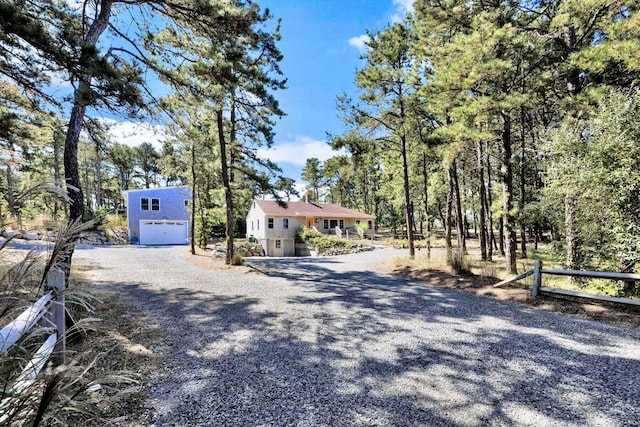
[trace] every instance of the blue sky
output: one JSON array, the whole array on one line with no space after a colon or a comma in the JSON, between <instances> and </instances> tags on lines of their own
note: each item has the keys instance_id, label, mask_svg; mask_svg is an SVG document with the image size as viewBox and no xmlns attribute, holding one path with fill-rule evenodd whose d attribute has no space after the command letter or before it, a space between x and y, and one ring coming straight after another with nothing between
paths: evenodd
<instances>
[{"instance_id":1,"label":"blue sky","mask_svg":"<svg viewBox=\"0 0 640 427\"><path fill-rule=\"evenodd\" d=\"M363 51L366 30L375 31L383 28L390 22L403 16L413 0L257 0L261 7L269 9L276 18L282 18L281 29L282 39L278 45L284 57L280 67L288 81L287 90L279 91L276 95L286 116L280 119L276 127L276 136L273 150L262 153L280 165L285 174L300 183L300 173L307 158L314 157L324 160L338 153L331 151L326 142L326 133L340 134L344 129L336 109L336 97L344 92L353 93L355 87L353 83L355 70L362 65L361 55Z\"/></svg>"},{"instance_id":2,"label":"blue sky","mask_svg":"<svg viewBox=\"0 0 640 427\"><path fill-rule=\"evenodd\" d=\"M301 185L300 174L307 158L316 157L323 161L335 154L326 143L326 133L339 134L345 130L336 110L336 97L344 92L351 94L355 91L354 82L355 70L363 65L360 56L365 50L366 30L373 32L382 29L394 20L400 20L406 13L414 0L256 0L263 10L268 7L275 19L281 18L281 41L277 44L284 56L280 66L288 81L286 90L276 92L275 95L286 115L277 122L273 149L261 150L259 154L276 162L283 170L284 175L293 178ZM146 141L153 143L159 150L164 134L162 125L103 118L111 124L111 133L115 141L134 146Z\"/></svg>"}]
</instances>

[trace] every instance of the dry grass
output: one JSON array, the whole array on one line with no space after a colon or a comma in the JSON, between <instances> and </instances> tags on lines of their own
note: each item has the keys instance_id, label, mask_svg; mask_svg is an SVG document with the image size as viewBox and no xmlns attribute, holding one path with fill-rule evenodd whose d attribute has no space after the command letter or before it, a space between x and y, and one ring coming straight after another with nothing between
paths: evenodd
<instances>
[{"instance_id":1,"label":"dry grass","mask_svg":"<svg viewBox=\"0 0 640 427\"><path fill-rule=\"evenodd\" d=\"M636 327L640 327L640 312L639 308L616 304L542 295L534 299L531 295L532 276L510 285L494 288L492 285L509 276L504 268L505 262L504 257L495 256L492 262L481 262L479 247L473 245L474 241L470 241L468 256L471 267L471 275L458 275L447 262L446 250L441 248L433 249L429 258L424 252L416 251L416 259L403 258L394 258L390 263L380 266L383 271L407 276L433 285L459 289L477 294L502 300L506 300L551 311L561 312L583 318ZM518 259L518 271L523 272L532 268L536 258L543 258L547 267L561 267L545 257L544 251L530 251L529 259ZM544 276L545 286L570 288L565 277Z\"/></svg>"},{"instance_id":2,"label":"dry grass","mask_svg":"<svg viewBox=\"0 0 640 427\"><path fill-rule=\"evenodd\" d=\"M138 420L144 398L142 391L143 381L157 364L155 356L147 348L161 333L156 326L146 324L148 320L136 309L103 290L95 290L88 284L77 284L75 272L66 291L68 319L73 319L73 326L67 330L66 365L52 369L48 367L39 374L35 383L19 394L13 395L10 405L0 416L7 415L2 425L81 425L85 426L121 425L139 425L134 422L127 424L127 419ZM40 296L41 282L50 268L60 268L66 250L73 242L73 237L90 225L68 226L59 237L55 247L45 252L10 249L4 245L0 245L0 325L8 323ZM50 330L40 326L31 332L1 358L0 373L0 398L7 397L6 391L43 341L43 334ZM104 320L98 323L96 316Z\"/></svg>"},{"instance_id":3,"label":"dry grass","mask_svg":"<svg viewBox=\"0 0 640 427\"><path fill-rule=\"evenodd\" d=\"M184 248L182 255L185 260L200 267L212 270L221 270L235 272L242 274L249 273L255 271L250 267L244 264L234 265L229 265L225 264L225 258L223 257L215 256L210 249L206 249L196 248L196 254L192 255L190 252L190 248Z\"/></svg>"},{"instance_id":4,"label":"dry grass","mask_svg":"<svg viewBox=\"0 0 640 427\"><path fill-rule=\"evenodd\" d=\"M145 406L146 394L144 390L144 384L162 364L161 358L152 351L153 345L159 343L165 332L149 318L137 307L122 299L117 293L103 289L93 289L93 293L100 299L100 303L96 304L93 315L100 318L101 322L94 324L94 330L86 332L75 342L70 345L69 352L79 366L91 366L82 379L82 395L74 402L75 410L58 414L58 418L66 425L101 426L108 425L131 426L140 426L139 420L152 409ZM92 286L83 283L83 287Z\"/></svg>"}]
</instances>

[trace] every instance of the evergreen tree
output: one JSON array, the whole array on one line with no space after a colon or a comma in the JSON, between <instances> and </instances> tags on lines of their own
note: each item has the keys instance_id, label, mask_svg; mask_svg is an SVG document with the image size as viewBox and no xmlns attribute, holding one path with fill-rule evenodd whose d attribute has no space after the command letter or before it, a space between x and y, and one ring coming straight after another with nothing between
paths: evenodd
<instances>
[{"instance_id":1,"label":"evergreen tree","mask_svg":"<svg viewBox=\"0 0 640 427\"><path fill-rule=\"evenodd\" d=\"M322 164L318 158L313 157L307 159L301 175L302 179L308 183L308 189L312 190L313 197L313 201L320 202L320 188L322 176Z\"/></svg>"},{"instance_id":2,"label":"evergreen tree","mask_svg":"<svg viewBox=\"0 0 640 427\"><path fill-rule=\"evenodd\" d=\"M351 106L349 100L342 98L343 108L348 111L347 122L366 131L367 135L388 155L389 167L396 161L400 169L402 196L410 258L415 256L413 232L414 227L412 198L409 180L410 175L408 157L409 153L412 149L409 128L415 125L416 118L412 115L411 103L421 79L416 71L417 65L410 49L412 38L409 28L410 21L395 24L375 34L370 34L369 49L365 54L366 65L357 71L355 81L361 91L360 98L361 104Z\"/></svg>"}]
</instances>

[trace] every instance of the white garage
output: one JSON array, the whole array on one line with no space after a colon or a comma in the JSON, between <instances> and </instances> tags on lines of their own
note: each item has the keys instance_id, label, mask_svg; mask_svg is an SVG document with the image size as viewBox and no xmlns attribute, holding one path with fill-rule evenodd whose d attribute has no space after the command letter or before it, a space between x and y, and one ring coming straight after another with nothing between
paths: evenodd
<instances>
[{"instance_id":1,"label":"white garage","mask_svg":"<svg viewBox=\"0 0 640 427\"><path fill-rule=\"evenodd\" d=\"M145 245L179 245L188 243L188 221L153 220L140 220L140 236L139 243Z\"/></svg>"}]
</instances>

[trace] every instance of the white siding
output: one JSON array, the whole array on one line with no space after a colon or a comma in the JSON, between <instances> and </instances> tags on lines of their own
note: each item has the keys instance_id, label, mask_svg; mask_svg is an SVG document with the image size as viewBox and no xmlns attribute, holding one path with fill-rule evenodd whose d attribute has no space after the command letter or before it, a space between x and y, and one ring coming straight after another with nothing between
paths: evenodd
<instances>
[{"instance_id":1,"label":"white siding","mask_svg":"<svg viewBox=\"0 0 640 427\"><path fill-rule=\"evenodd\" d=\"M264 240L266 235L266 222L264 213L257 204L253 203L252 204L247 216L247 237L253 235L256 239L260 240Z\"/></svg>"},{"instance_id":2,"label":"white siding","mask_svg":"<svg viewBox=\"0 0 640 427\"><path fill-rule=\"evenodd\" d=\"M295 238L298 228L305 225L305 218L295 217L288 217L273 216L266 218L262 221L266 225L268 225L268 219L273 219L273 223L274 227L266 229L266 236L268 239L283 238ZM283 218L288 218L288 227L286 230L283 226Z\"/></svg>"}]
</instances>

